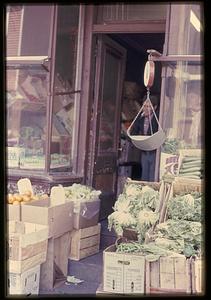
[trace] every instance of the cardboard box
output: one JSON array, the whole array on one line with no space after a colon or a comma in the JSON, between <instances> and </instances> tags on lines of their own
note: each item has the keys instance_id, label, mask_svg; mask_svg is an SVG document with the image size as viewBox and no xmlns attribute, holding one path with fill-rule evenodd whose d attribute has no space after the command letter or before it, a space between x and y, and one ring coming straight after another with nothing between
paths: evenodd
<instances>
[{"instance_id":1,"label":"cardboard box","mask_svg":"<svg viewBox=\"0 0 211 300\"><path fill-rule=\"evenodd\" d=\"M97 253L99 252L101 223L97 224L97 225L82 229L77 230L73 230L71 233L71 240L70 255L70 259L75 260L79 260L81 259Z\"/></svg>"},{"instance_id":2,"label":"cardboard box","mask_svg":"<svg viewBox=\"0 0 211 300\"><path fill-rule=\"evenodd\" d=\"M10 272L8 278L8 294L11 295L30 295L28 294L38 295L39 291L40 273L40 265L36 265L36 266L20 274Z\"/></svg>"},{"instance_id":3,"label":"cardboard box","mask_svg":"<svg viewBox=\"0 0 211 300\"><path fill-rule=\"evenodd\" d=\"M46 198L48 199L37 200L29 202L22 206L22 221L35 223L49 226L48 238L53 237L58 237L67 232L73 229L73 202L66 202L66 203L54 206L50 206L50 198Z\"/></svg>"},{"instance_id":4,"label":"cardboard box","mask_svg":"<svg viewBox=\"0 0 211 300\"><path fill-rule=\"evenodd\" d=\"M20 221L21 219L21 205L19 205L7 204L7 220L12 221Z\"/></svg>"},{"instance_id":5,"label":"cardboard box","mask_svg":"<svg viewBox=\"0 0 211 300\"><path fill-rule=\"evenodd\" d=\"M103 255L104 270L103 271L103 290L107 292L119 293L130 294L144 294L145 290L145 257L141 255L136 254L120 253L116 253L116 245L112 245L104 250Z\"/></svg>"},{"instance_id":6,"label":"cardboard box","mask_svg":"<svg viewBox=\"0 0 211 300\"><path fill-rule=\"evenodd\" d=\"M33 256L42 252L47 252L48 227L43 225L42 225L17 221L10 221L9 224L9 241L8 239L9 251L8 256L10 260L23 260Z\"/></svg>"},{"instance_id":7,"label":"cardboard box","mask_svg":"<svg viewBox=\"0 0 211 300\"><path fill-rule=\"evenodd\" d=\"M100 199L97 199L93 201L80 202L79 200L78 204L76 199L76 203L74 205L74 210L73 217L74 215L73 224L74 229L81 229L93 226L98 224L99 219L100 205Z\"/></svg>"}]
</instances>

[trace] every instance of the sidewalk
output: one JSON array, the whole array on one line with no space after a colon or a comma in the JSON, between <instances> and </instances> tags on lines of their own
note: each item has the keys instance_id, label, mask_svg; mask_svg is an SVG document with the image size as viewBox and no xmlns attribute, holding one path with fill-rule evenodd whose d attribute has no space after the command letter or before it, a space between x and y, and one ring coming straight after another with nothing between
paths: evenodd
<instances>
[{"instance_id":1,"label":"sidewalk","mask_svg":"<svg viewBox=\"0 0 211 300\"><path fill-rule=\"evenodd\" d=\"M79 279L84 280L84 282L77 284L64 282L64 279L60 282L56 282L54 289L49 291L40 291L40 295L52 295L52 294L60 296L68 295L69 297L73 296L73 297L82 295L83 296L96 296L96 291L102 282L103 270L103 250L110 245L114 243L116 239L116 235L113 231L109 232L107 228L107 220L104 220L100 222L101 224L101 238L100 249L99 253L93 255L80 260L81 261L76 261L69 259L68 262L68 275L73 276Z\"/></svg>"}]
</instances>

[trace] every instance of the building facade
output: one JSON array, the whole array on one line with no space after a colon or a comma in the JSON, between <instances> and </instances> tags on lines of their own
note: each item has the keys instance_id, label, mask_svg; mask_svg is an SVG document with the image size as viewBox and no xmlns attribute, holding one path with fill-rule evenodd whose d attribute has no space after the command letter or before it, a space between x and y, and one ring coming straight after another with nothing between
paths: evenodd
<instances>
[{"instance_id":1,"label":"building facade","mask_svg":"<svg viewBox=\"0 0 211 300\"><path fill-rule=\"evenodd\" d=\"M18 178L28 177L34 185L48 193L53 185L70 185L75 182L92 186L102 191L101 218L106 217L112 210L118 192L119 178L128 176L139 180L141 167L140 162L141 151L134 149L125 137L127 127L138 113L142 99L147 92L143 82L145 62L152 59L155 64L154 82L149 93L158 95L160 100L159 121L166 134L167 141L180 144L181 149L204 149L203 111L203 3L172 4L167 2L159 4L131 4L121 3L109 5L56 5L9 5L5 7L6 25L6 90L7 114L7 169L9 189L14 189ZM158 148L156 153L155 182L160 180L162 148Z\"/></svg>"}]
</instances>

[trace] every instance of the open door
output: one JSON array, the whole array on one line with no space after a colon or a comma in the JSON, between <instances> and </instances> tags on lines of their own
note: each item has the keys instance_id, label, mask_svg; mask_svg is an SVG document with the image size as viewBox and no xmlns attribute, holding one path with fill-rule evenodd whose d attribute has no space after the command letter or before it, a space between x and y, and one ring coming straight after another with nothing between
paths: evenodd
<instances>
[{"instance_id":1,"label":"open door","mask_svg":"<svg viewBox=\"0 0 211 300\"><path fill-rule=\"evenodd\" d=\"M107 36L105 35L96 35L96 48L95 73L94 83L93 87L94 97L92 115L90 145L89 149L90 153L89 162L88 183L95 188L102 191L101 200L101 205L100 218L101 220L107 217L112 211L112 207L116 199L117 187L118 165L118 161L120 138L120 119L122 96L122 91L126 59L126 50Z\"/></svg>"}]
</instances>

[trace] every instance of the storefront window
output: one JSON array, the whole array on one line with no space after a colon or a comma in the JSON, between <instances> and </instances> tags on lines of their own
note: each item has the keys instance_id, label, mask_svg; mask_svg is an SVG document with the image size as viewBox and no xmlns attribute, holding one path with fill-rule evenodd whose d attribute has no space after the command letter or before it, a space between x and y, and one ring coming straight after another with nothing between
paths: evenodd
<instances>
[{"instance_id":1,"label":"storefront window","mask_svg":"<svg viewBox=\"0 0 211 300\"><path fill-rule=\"evenodd\" d=\"M202 5L197 4L185 5L177 4L179 5L171 5L170 18L170 31L168 45L168 55L197 55L201 54L203 46L202 41L202 37L201 33L203 29L203 25L202 20L203 19L202 12Z\"/></svg>"},{"instance_id":2,"label":"storefront window","mask_svg":"<svg viewBox=\"0 0 211 300\"><path fill-rule=\"evenodd\" d=\"M168 75L166 83L165 105L164 110L164 129L165 127L169 139L176 139L180 145L180 148L203 148L203 108L203 102L202 67L199 65L191 65L190 63L178 62L175 68L176 69L168 68Z\"/></svg>"},{"instance_id":3,"label":"storefront window","mask_svg":"<svg viewBox=\"0 0 211 300\"><path fill-rule=\"evenodd\" d=\"M13 169L36 170L43 172L72 171L73 163L72 159L75 140L75 109L78 108L80 95L79 62L81 67L81 59L78 55L78 43L79 5L54 5L46 6L28 5L24 6L7 6L7 70L6 74L7 112L7 127L8 131L7 140L8 167Z\"/></svg>"},{"instance_id":4,"label":"storefront window","mask_svg":"<svg viewBox=\"0 0 211 300\"><path fill-rule=\"evenodd\" d=\"M77 51L78 35L79 13L79 6L70 5L68 6L58 6L58 13L57 30L56 43L55 66L54 86L53 107L52 133L51 138L51 145L50 149L51 155L51 162L50 167L52 171L66 170L70 171L72 167L72 152L73 148L72 146L75 121L74 114L76 97L77 93L75 84L76 78Z\"/></svg>"},{"instance_id":5,"label":"storefront window","mask_svg":"<svg viewBox=\"0 0 211 300\"><path fill-rule=\"evenodd\" d=\"M48 73L39 65L33 67L24 65L24 67L17 70L13 68L7 70L7 81L6 85L7 93L7 141L8 167L10 168L25 169L44 170L45 166L46 127L46 110L47 102L48 80Z\"/></svg>"},{"instance_id":6,"label":"storefront window","mask_svg":"<svg viewBox=\"0 0 211 300\"><path fill-rule=\"evenodd\" d=\"M203 115L204 111L204 99L203 90L204 86L203 69L203 43L202 9L201 5L179 5L172 4L170 11L170 31L168 32L167 57L169 56L168 66L166 68L166 77L164 81L165 90L164 95L163 126L167 134L167 139L176 141L178 148L199 148L203 149L204 137L204 119Z\"/></svg>"}]
</instances>

